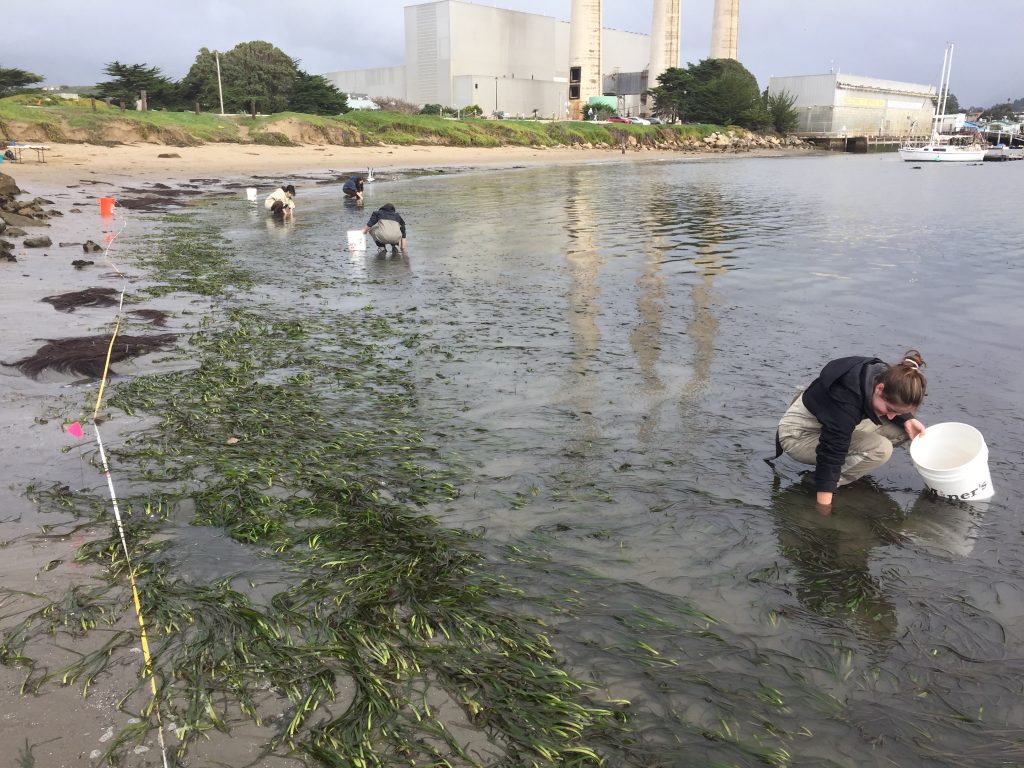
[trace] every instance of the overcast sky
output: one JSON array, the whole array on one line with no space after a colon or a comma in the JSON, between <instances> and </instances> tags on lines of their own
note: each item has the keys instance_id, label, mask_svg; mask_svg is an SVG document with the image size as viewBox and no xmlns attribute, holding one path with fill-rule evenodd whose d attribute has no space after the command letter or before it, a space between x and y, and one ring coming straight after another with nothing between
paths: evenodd
<instances>
[{"instance_id":1,"label":"overcast sky","mask_svg":"<svg viewBox=\"0 0 1024 768\"><path fill-rule=\"evenodd\" d=\"M0 66L22 68L45 77L48 84L87 85L104 79L103 66L111 61L158 66L165 75L178 80L187 72L200 48L225 51L242 42L264 39L298 60L302 68L310 73L404 64L403 6L415 3L402 0L199 0L37 0L5 15L0 35ZM972 5L959 0L743 0L740 15L739 58L765 88L770 76L820 74L835 68L840 72L937 86L946 41L955 42L951 90L963 105L985 106L1024 96L1024 57L1020 52L1020 36L1024 27L1024 0ZM697 62L709 53L713 0L682 0L682 63ZM603 26L641 33L650 32L650 0L603 0ZM494 0L483 4L540 13L568 21L570 0Z\"/></svg>"}]
</instances>

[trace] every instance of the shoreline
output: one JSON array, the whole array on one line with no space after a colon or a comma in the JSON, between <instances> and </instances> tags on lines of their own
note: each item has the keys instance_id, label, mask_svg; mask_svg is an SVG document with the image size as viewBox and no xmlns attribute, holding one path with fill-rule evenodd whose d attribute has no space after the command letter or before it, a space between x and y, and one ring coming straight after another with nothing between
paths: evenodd
<instances>
[{"instance_id":1,"label":"shoreline","mask_svg":"<svg viewBox=\"0 0 1024 768\"><path fill-rule=\"evenodd\" d=\"M121 273L110 268L122 258L119 246L108 261L105 253L83 254L82 241L103 242L113 223L100 217L94 196L124 190L131 196L157 183L208 186L202 196L217 194L232 182L275 173L276 180L372 167L384 173L418 168L489 169L576 163L629 162L727 157L715 152L699 153L599 150L541 150L534 148L473 149L420 147L359 149L310 147L278 149L237 145L179 148L148 144L129 146L52 145L45 164L30 160L0 167L20 187L22 201L41 194L58 214L27 227L27 236L46 234L54 242L46 248L26 248L15 235L17 262L5 264L7 279L1 293L9 342L4 363L33 353L47 340L109 333L119 309L87 305L70 312L60 312L41 298L67 291L128 285L130 292L149 281L147 270L134 262ZM82 544L112 525L108 514L93 523L58 515L34 502L25 489L48 481L72 491L107 496L101 477L84 463L92 447L66 432L63 424L88 411L96 383L50 370L33 379L8 366L0 371L6 386L0 401L7 436L0 458L8 473L7 488L0 492L5 511L2 529L6 555L14 564L7 586L33 597L18 605L26 611L40 608L73 586L104 578L91 564L78 564L76 558ZM125 651L84 700L79 686L49 687L36 696L20 696L24 670L0 666L0 692L20 706L0 727L0 742L30 746L43 765L68 765L88 754L90 761L101 758L107 739L131 725L127 714L115 704L135 683L138 672L129 651ZM239 723L234 741L225 740L211 747L225 764L245 762L233 755L250 748L254 729ZM186 334L195 317L170 297L147 301L147 308L168 310L174 318L166 331ZM139 426L136 419L120 413L109 425L105 440L112 447ZM161 364L150 357L116 366L124 380L154 372ZM59 647L34 652L46 663L60 664ZM46 728L57 717L64 725L61 740L48 738ZM75 270L68 262L84 255L90 265ZM140 747L156 750L152 732ZM40 537L43 525L59 534ZM174 205L188 205L186 198L171 198ZM141 229L148 232L150 218L142 218ZM180 158L157 158L161 153L176 153ZM122 486L131 484L123 474L117 476ZM160 215L161 206L141 211Z\"/></svg>"},{"instance_id":2,"label":"shoreline","mask_svg":"<svg viewBox=\"0 0 1024 768\"><path fill-rule=\"evenodd\" d=\"M385 173L426 167L451 169L464 168L500 169L519 166L562 165L584 163L673 161L745 157L782 157L816 155L821 151L805 149L683 152L678 150L573 148L505 147L488 148L416 145L398 146L347 147L336 145L306 145L295 147L272 147L248 144L207 144L196 147L175 147L162 144L139 143L108 146L85 144L49 144L45 162L40 162L30 155L23 162L0 165L0 172L12 177L25 194L40 193L44 189L25 189L25 185L56 189L98 176L115 186L166 181L226 181L261 176L283 180L290 176L304 177L312 174L365 172L369 168Z\"/></svg>"}]
</instances>

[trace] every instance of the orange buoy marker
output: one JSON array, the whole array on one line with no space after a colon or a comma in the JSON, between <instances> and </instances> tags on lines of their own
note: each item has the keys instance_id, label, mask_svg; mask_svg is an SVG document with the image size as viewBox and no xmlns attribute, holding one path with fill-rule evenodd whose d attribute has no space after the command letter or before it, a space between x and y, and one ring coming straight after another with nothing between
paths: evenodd
<instances>
[{"instance_id":1,"label":"orange buoy marker","mask_svg":"<svg viewBox=\"0 0 1024 768\"><path fill-rule=\"evenodd\" d=\"M99 197L100 212L101 216L107 218L112 217L114 213L114 209L116 202L115 198L109 197Z\"/></svg>"}]
</instances>

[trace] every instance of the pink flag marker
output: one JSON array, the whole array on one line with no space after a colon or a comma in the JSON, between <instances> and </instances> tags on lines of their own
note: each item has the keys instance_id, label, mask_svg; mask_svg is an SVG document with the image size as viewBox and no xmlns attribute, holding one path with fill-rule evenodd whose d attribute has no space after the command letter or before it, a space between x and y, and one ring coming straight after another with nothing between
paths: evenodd
<instances>
[{"instance_id":1,"label":"pink flag marker","mask_svg":"<svg viewBox=\"0 0 1024 768\"><path fill-rule=\"evenodd\" d=\"M79 422L75 422L68 425L67 424L66 431L76 438L82 438L84 433L82 428Z\"/></svg>"}]
</instances>

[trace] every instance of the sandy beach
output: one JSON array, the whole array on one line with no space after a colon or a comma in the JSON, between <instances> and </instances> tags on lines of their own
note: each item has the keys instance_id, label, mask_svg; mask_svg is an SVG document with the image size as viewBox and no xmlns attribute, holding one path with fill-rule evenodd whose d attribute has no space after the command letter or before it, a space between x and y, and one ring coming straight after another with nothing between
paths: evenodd
<instances>
[{"instance_id":1,"label":"sandy beach","mask_svg":"<svg viewBox=\"0 0 1024 768\"><path fill-rule=\"evenodd\" d=\"M472 148L441 146L394 146L354 147L305 145L296 147L273 147L237 144L208 144L197 147L173 147L160 144L139 143L108 147L88 144L50 144L44 162L39 162L30 151L22 163L2 165L0 171L12 176L23 187L34 188L61 187L83 179L100 178L115 184L168 181L215 177L221 179L261 176L278 176L283 179L291 175L364 170L370 168L384 172L414 168L457 168L605 162L631 162L699 157L703 154L653 150L622 150L520 147Z\"/></svg>"}]
</instances>

